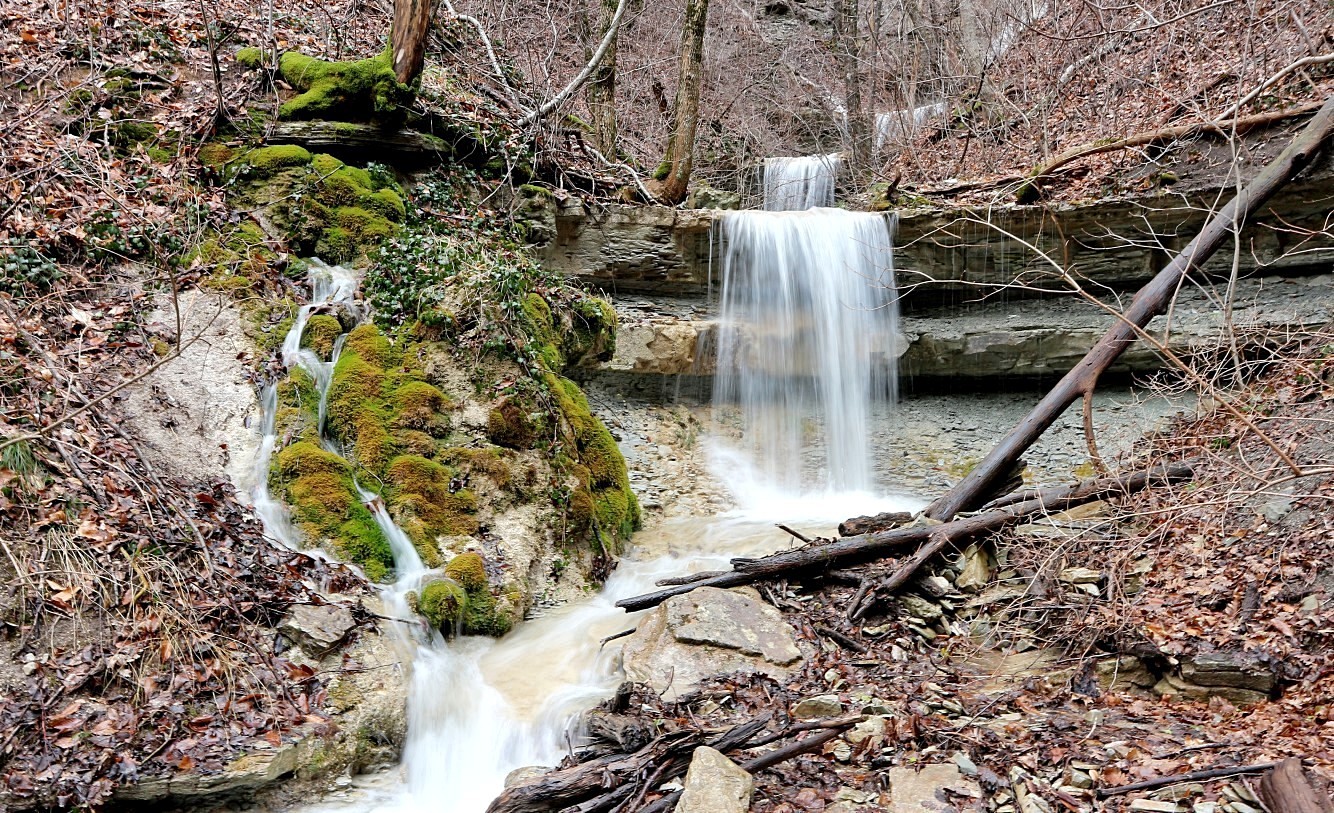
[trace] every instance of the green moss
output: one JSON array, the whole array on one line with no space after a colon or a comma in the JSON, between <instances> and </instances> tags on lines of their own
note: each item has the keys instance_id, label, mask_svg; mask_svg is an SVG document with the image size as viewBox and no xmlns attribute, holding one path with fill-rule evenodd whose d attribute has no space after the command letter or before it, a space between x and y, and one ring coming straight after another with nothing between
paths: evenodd
<instances>
[{"instance_id":1,"label":"green moss","mask_svg":"<svg viewBox=\"0 0 1334 813\"><path fill-rule=\"evenodd\" d=\"M385 481L389 488L390 505L418 548L433 547L437 537L473 535L477 530L477 499L472 491L454 488L456 471L439 463L418 455L400 455L391 461L385 471Z\"/></svg>"},{"instance_id":2,"label":"green moss","mask_svg":"<svg viewBox=\"0 0 1334 813\"><path fill-rule=\"evenodd\" d=\"M308 319L301 337L301 346L312 350L323 359L327 360L332 357L333 349L336 341L343 331L342 325L336 316L329 314L315 314Z\"/></svg>"},{"instance_id":3,"label":"green moss","mask_svg":"<svg viewBox=\"0 0 1334 813\"><path fill-rule=\"evenodd\" d=\"M360 500L352 479L351 468L344 460L309 441L300 441L285 448L276 457L271 478L293 508L294 517L310 538L327 543L342 559L361 565L370 579L378 581L387 578L393 567L392 550L369 510Z\"/></svg>"},{"instance_id":4,"label":"green moss","mask_svg":"<svg viewBox=\"0 0 1334 813\"><path fill-rule=\"evenodd\" d=\"M287 119L310 119L314 118L347 119L382 118L401 121L413 96L412 88L397 82L392 66L391 54L387 50L371 58L349 62L330 62L292 52L284 53L279 62L279 71L285 81L302 92L279 108L279 117Z\"/></svg>"},{"instance_id":5,"label":"green moss","mask_svg":"<svg viewBox=\"0 0 1334 813\"><path fill-rule=\"evenodd\" d=\"M471 593L488 587L488 580L483 557L479 553L470 551L458 555L451 559L445 570L445 574L465 590Z\"/></svg>"},{"instance_id":6,"label":"green moss","mask_svg":"<svg viewBox=\"0 0 1334 813\"><path fill-rule=\"evenodd\" d=\"M393 348L387 336L376 326L368 323L358 326L349 332L344 348L344 353L351 353L377 367L385 368L394 363Z\"/></svg>"},{"instance_id":7,"label":"green moss","mask_svg":"<svg viewBox=\"0 0 1334 813\"><path fill-rule=\"evenodd\" d=\"M238 50L235 55L236 62L243 67L250 69L257 69L263 67L265 61L263 52L259 48L251 47L246 47Z\"/></svg>"},{"instance_id":8,"label":"green moss","mask_svg":"<svg viewBox=\"0 0 1334 813\"><path fill-rule=\"evenodd\" d=\"M513 479L513 473L503 451L497 448L489 448L483 449L463 447L452 447L441 453L440 459L447 464L469 472L485 475L500 489L507 489Z\"/></svg>"},{"instance_id":9,"label":"green moss","mask_svg":"<svg viewBox=\"0 0 1334 813\"><path fill-rule=\"evenodd\" d=\"M315 244L315 254L327 262L338 264L346 263L354 259L357 255L357 243L354 237L344 229L337 226L323 230Z\"/></svg>"},{"instance_id":10,"label":"green moss","mask_svg":"<svg viewBox=\"0 0 1334 813\"><path fill-rule=\"evenodd\" d=\"M582 520L575 512L588 513L591 505L592 519L596 520L595 534L599 535L610 553L619 553L630 536L641 524L640 508L629 483L628 472L614 439L604 425L591 413L585 396L575 383L549 372L544 379L556 402L573 438L574 446L580 465L575 467L575 478L581 482L568 507L572 522L578 527ZM587 500L577 494L581 488L587 492Z\"/></svg>"},{"instance_id":11,"label":"green moss","mask_svg":"<svg viewBox=\"0 0 1334 813\"><path fill-rule=\"evenodd\" d=\"M532 449L537 437L537 430L529 415L529 410L525 409L520 401L513 397L508 397L500 402L488 415L487 434L489 440L496 445L519 450Z\"/></svg>"},{"instance_id":12,"label":"green moss","mask_svg":"<svg viewBox=\"0 0 1334 813\"><path fill-rule=\"evenodd\" d=\"M479 553L470 551L454 557L446 566L445 574L464 591L466 598L463 608L461 629L466 634L498 636L504 635L511 629L514 619L499 610L495 597L491 591L483 557Z\"/></svg>"},{"instance_id":13,"label":"green moss","mask_svg":"<svg viewBox=\"0 0 1334 813\"><path fill-rule=\"evenodd\" d=\"M396 427L423 431L436 436L443 436L449 431L449 421L445 411L454 407L452 401L440 390L429 383L417 381L410 381L397 388L390 397L390 403L395 413L394 423Z\"/></svg>"},{"instance_id":14,"label":"green moss","mask_svg":"<svg viewBox=\"0 0 1334 813\"><path fill-rule=\"evenodd\" d=\"M361 205L370 210L393 222L402 222L406 217L406 206L401 196L392 189L385 188L377 190L369 195L361 198Z\"/></svg>"},{"instance_id":15,"label":"green moss","mask_svg":"<svg viewBox=\"0 0 1334 813\"><path fill-rule=\"evenodd\" d=\"M562 336L561 347L567 366L575 366L591 358L606 362L614 355L617 318L614 308L604 299L587 295L571 306L570 327Z\"/></svg>"},{"instance_id":16,"label":"green moss","mask_svg":"<svg viewBox=\"0 0 1334 813\"><path fill-rule=\"evenodd\" d=\"M304 166L311 162L312 154L302 146L294 145L276 145L257 148L234 160L248 166L253 177L262 179L271 177L284 168Z\"/></svg>"},{"instance_id":17,"label":"green moss","mask_svg":"<svg viewBox=\"0 0 1334 813\"><path fill-rule=\"evenodd\" d=\"M279 452L275 459L275 470L283 479L294 479L298 477L316 474L331 474L341 478L351 476L350 466L341 458L321 448L318 444L308 441L301 441L290 445Z\"/></svg>"},{"instance_id":18,"label":"green moss","mask_svg":"<svg viewBox=\"0 0 1334 813\"><path fill-rule=\"evenodd\" d=\"M154 139L158 133L155 125L149 122L127 120L115 123L112 138L114 145L121 147L127 147Z\"/></svg>"},{"instance_id":19,"label":"green moss","mask_svg":"<svg viewBox=\"0 0 1334 813\"><path fill-rule=\"evenodd\" d=\"M445 630L456 628L463 619L464 611L468 599L464 589L453 581L436 581L428 584L423 588L418 599L418 610L436 629Z\"/></svg>"}]
</instances>

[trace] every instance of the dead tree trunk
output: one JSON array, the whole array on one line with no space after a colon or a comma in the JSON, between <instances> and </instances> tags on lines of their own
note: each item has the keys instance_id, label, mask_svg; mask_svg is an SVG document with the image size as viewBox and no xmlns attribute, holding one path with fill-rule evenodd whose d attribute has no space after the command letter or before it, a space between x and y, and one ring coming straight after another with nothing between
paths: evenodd
<instances>
[{"instance_id":1,"label":"dead tree trunk","mask_svg":"<svg viewBox=\"0 0 1334 813\"><path fill-rule=\"evenodd\" d=\"M395 0L391 37L393 67L398 83L409 84L415 80L422 70L433 5L432 0Z\"/></svg>"},{"instance_id":2,"label":"dead tree trunk","mask_svg":"<svg viewBox=\"0 0 1334 813\"><path fill-rule=\"evenodd\" d=\"M1131 494L1149 486L1189 479L1192 473L1189 466L1178 464L1120 477L1100 478L1041 492L1027 500L1002 508L946 523L908 527L862 536L847 537L838 541L775 554L757 559L734 559L732 571L617 602L617 606L632 611L647 609L671 597L704 586L729 587L816 570L840 567L884 557L926 543L916 555L894 573L885 589L893 589L907 580L922 562L946 545L1019 523L1034 516L1110 497Z\"/></svg>"},{"instance_id":3,"label":"dead tree trunk","mask_svg":"<svg viewBox=\"0 0 1334 813\"><path fill-rule=\"evenodd\" d=\"M1332 95L1290 145L1204 226L1203 230L1159 274L1137 293L1129 308L1085 356L1019 424L1015 426L965 478L926 509L926 516L945 522L960 512L974 508L1025 452L1077 398L1091 396L1100 376L1134 340L1151 319L1166 308L1185 275L1198 269L1258 208L1311 161L1334 130L1334 99Z\"/></svg>"},{"instance_id":4,"label":"dead tree trunk","mask_svg":"<svg viewBox=\"0 0 1334 813\"><path fill-rule=\"evenodd\" d=\"M836 0L833 7L834 37L834 47L843 81L848 141L849 167L854 178L860 183L870 177L871 130L862 96L863 76L862 39L859 35L859 0Z\"/></svg>"},{"instance_id":5,"label":"dead tree trunk","mask_svg":"<svg viewBox=\"0 0 1334 813\"><path fill-rule=\"evenodd\" d=\"M702 76L705 31L708 9L708 0L687 0L682 30L680 67L673 114L673 131L664 162L663 188L660 197L665 203L676 204L685 199L692 170Z\"/></svg>"}]
</instances>

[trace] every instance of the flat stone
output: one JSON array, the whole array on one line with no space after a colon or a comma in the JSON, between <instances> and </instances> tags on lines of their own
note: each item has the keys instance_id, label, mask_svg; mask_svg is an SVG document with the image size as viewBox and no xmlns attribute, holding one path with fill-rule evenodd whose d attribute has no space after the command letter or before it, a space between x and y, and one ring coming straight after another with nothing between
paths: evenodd
<instances>
[{"instance_id":1,"label":"flat stone","mask_svg":"<svg viewBox=\"0 0 1334 813\"><path fill-rule=\"evenodd\" d=\"M754 783L750 775L717 750L703 745L694 750L683 786L682 794L676 806L677 813L745 813L749 810Z\"/></svg>"},{"instance_id":2,"label":"flat stone","mask_svg":"<svg viewBox=\"0 0 1334 813\"><path fill-rule=\"evenodd\" d=\"M1129 810L1134 811L1142 811L1146 813L1177 813L1179 807L1176 802L1145 799L1138 799L1130 801Z\"/></svg>"},{"instance_id":3,"label":"flat stone","mask_svg":"<svg viewBox=\"0 0 1334 813\"><path fill-rule=\"evenodd\" d=\"M1094 671L1100 687L1104 690L1133 686L1143 688L1152 687L1158 680L1139 659L1133 656L1122 655L1101 660L1095 664Z\"/></svg>"},{"instance_id":4,"label":"flat stone","mask_svg":"<svg viewBox=\"0 0 1334 813\"><path fill-rule=\"evenodd\" d=\"M702 679L712 675L736 671L760 672L780 679L787 677L801 658L793 630L774 607L747 595L707 586L669 599L649 613L623 645L623 666L628 680L647 683L670 700L694 690Z\"/></svg>"},{"instance_id":5,"label":"flat stone","mask_svg":"<svg viewBox=\"0 0 1334 813\"><path fill-rule=\"evenodd\" d=\"M1060 581L1070 584L1080 585L1085 584L1096 584L1101 582L1105 575L1100 571L1082 567L1071 567L1062 570L1058 577Z\"/></svg>"},{"instance_id":6,"label":"flat stone","mask_svg":"<svg viewBox=\"0 0 1334 813\"><path fill-rule=\"evenodd\" d=\"M310 656L319 658L336 648L356 625L350 610L346 606L329 604L325 605L295 605L288 616L280 624L279 631L290 637Z\"/></svg>"},{"instance_id":7,"label":"flat stone","mask_svg":"<svg viewBox=\"0 0 1334 813\"><path fill-rule=\"evenodd\" d=\"M1258 658L1247 653L1234 653L1214 652L1197 654L1183 661L1181 665L1182 677L1191 682L1204 686L1237 688L1266 693L1271 692L1275 684L1275 676L1272 670Z\"/></svg>"},{"instance_id":8,"label":"flat stone","mask_svg":"<svg viewBox=\"0 0 1334 813\"><path fill-rule=\"evenodd\" d=\"M843 711L843 705L836 695L826 694L803 699L795 704L792 709L792 716L806 720L837 716Z\"/></svg>"},{"instance_id":9,"label":"flat stone","mask_svg":"<svg viewBox=\"0 0 1334 813\"><path fill-rule=\"evenodd\" d=\"M981 797L980 787L974 781L963 776L957 765L950 763L925 765L918 769L910 767L897 767L889 769L888 776L892 797L888 813L938 813L942 811L959 809L953 804L966 796L970 804L962 809L968 810L980 810L975 801Z\"/></svg>"},{"instance_id":10,"label":"flat stone","mask_svg":"<svg viewBox=\"0 0 1334 813\"><path fill-rule=\"evenodd\" d=\"M1188 681L1175 674L1169 674L1153 686L1153 692L1168 697L1182 697L1201 700L1216 696L1224 698L1235 704L1244 705L1253 705L1268 700L1268 694L1247 689L1217 686L1205 686Z\"/></svg>"}]
</instances>

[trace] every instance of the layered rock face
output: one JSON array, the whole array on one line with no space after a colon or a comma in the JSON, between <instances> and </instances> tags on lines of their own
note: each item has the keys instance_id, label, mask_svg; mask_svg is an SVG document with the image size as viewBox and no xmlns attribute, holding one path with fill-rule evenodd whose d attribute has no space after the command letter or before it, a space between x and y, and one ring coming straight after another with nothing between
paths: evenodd
<instances>
[{"instance_id":1,"label":"layered rock face","mask_svg":"<svg viewBox=\"0 0 1334 813\"><path fill-rule=\"evenodd\" d=\"M903 313L897 342L880 350L873 363L896 364L908 387L1059 376L1076 363L1102 334L1129 297L1191 239L1230 189L1206 189L1073 206L1011 206L982 210L915 210L897 216L894 260ZM599 370L631 388L653 391L668 376L713 377L717 330L714 307L718 284L719 235L713 224L718 211L619 206L593 211L573 203L554 212L554 238L543 250L547 267L611 293L621 320L616 352ZM1266 344L1266 336L1325 323L1334 312L1334 240L1323 229L1328 210L1328 169L1285 187L1240 234L1234 251L1221 251L1206 264L1204 278L1184 287L1170 313L1151 324L1152 335L1176 353L1204 354L1232 341L1224 331L1236 329L1239 346ZM1140 373L1164 368L1163 357L1150 343L1138 342L1119 359L1112 373ZM1238 283L1228 289L1234 265Z\"/></svg>"}]
</instances>

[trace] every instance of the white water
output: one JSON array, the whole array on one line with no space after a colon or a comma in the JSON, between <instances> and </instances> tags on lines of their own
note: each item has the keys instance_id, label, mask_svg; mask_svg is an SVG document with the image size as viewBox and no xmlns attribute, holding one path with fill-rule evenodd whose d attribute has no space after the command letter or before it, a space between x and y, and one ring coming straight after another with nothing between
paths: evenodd
<instances>
[{"instance_id":1,"label":"white water","mask_svg":"<svg viewBox=\"0 0 1334 813\"><path fill-rule=\"evenodd\" d=\"M839 155L835 154L798 157L775 157L766 159L764 163L764 209L771 211L789 211L834 206L836 178L841 159Z\"/></svg>"},{"instance_id":2,"label":"white water","mask_svg":"<svg viewBox=\"0 0 1334 813\"><path fill-rule=\"evenodd\" d=\"M401 765L382 780L307 810L394 813L481 813L501 790L507 773L524 766L552 766L581 742L573 724L578 715L611 694L620 681L619 642L602 647L601 640L638 622L614 606L617 600L650 591L662 577L727 567L732 556L764 556L793 542L772 524L781 520L803 530L823 532L850 515L915 507L913 500L873 495L863 419L871 398L892 394L892 378L870 373L873 348L893 345L893 308L889 226L882 217L822 209L788 214L749 213L728 221L724 292L732 318L767 319L754 359L729 380L745 381L744 417L759 424L747 430L748 439L759 440L771 425L799 437L803 420L818 415L829 464L802 481L799 465L780 478L777 459L753 446L718 450L718 475L735 488L739 509L724 516L671 521L636 536L632 550L597 595L522 624L503 639L463 638L448 641L416 624L393 624L413 654L408 706L408 733ZM409 619L406 594L432 575L373 493L364 493L395 555L397 581L383 590L388 614ZM302 366L326 389L329 376L299 347L305 309L284 346L285 364ZM257 464L256 502L271 501L263 484L274 445L272 391L266 391L266 448ZM281 504L260 513L273 535L293 533ZM783 353L808 365L800 375L784 366ZM810 452L789 436L781 443L796 453ZM317 288L316 299L334 296Z\"/></svg>"},{"instance_id":3,"label":"white water","mask_svg":"<svg viewBox=\"0 0 1334 813\"><path fill-rule=\"evenodd\" d=\"M945 113L949 106L944 101L913 108L909 110L898 110L877 114L875 121L875 148L877 152L882 150L887 142L896 143L910 141L917 131L929 120Z\"/></svg>"},{"instance_id":4,"label":"white water","mask_svg":"<svg viewBox=\"0 0 1334 813\"><path fill-rule=\"evenodd\" d=\"M896 384L895 347L897 308L893 274L892 217L833 209L816 209L802 212L727 212L721 221L722 259L715 403L724 411L738 409L743 443L723 452L729 479L743 491L791 496L806 493L812 482L831 495L873 492L867 426L871 401L894 397ZM802 473L813 466L818 473L813 477Z\"/></svg>"}]
</instances>

